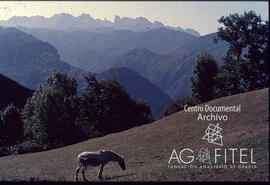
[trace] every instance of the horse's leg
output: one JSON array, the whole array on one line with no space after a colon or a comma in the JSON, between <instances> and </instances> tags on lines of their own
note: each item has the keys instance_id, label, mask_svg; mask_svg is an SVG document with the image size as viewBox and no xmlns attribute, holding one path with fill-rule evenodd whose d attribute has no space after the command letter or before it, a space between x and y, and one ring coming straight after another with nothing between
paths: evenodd
<instances>
[{"instance_id":1,"label":"horse's leg","mask_svg":"<svg viewBox=\"0 0 270 185\"><path fill-rule=\"evenodd\" d=\"M102 164L100 169L98 173L98 177L97 175L98 179L100 179L101 181L102 177L103 168L105 164Z\"/></svg>"},{"instance_id":2,"label":"horse's leg","mask_svg":"<svg viewBox=\"0 0 270 185\"><path fill-rule=\"evenodd\" d=\"M76 169L75 178L75 182L77 182L78 178L78 173L81 167L82 167L82 163L79 163L78 167Z\"/></svg>"},{"instance_id":3,"label":"horse's leg","mask_svg":"<svg viewBox=\"0 0 270 185\"><path fill-rule=\"evenodd\" d=\"M84 174L87 168L87 165L84 165L82 170L82 174L84 181L88 181L85 177L85 175Z\"/></svg>"}]
</instances>

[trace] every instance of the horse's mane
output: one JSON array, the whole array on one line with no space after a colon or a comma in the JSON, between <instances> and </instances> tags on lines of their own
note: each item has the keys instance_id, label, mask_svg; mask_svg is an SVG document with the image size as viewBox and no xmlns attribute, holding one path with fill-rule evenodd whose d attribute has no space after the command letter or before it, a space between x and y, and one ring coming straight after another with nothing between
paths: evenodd
<instances>
[{"instance_id":1,"label":"horse's mane","mask_svg":"<svg viewBox=\"0 0 270 185\"><path fill-rule=\"evenodd\" d=\"M110 153L110 156L111 154L113 158L118 159L124 160L123 156L122 156L119 154L115 152L110 150L105 150Z\"/></svg>"}]
</instances>

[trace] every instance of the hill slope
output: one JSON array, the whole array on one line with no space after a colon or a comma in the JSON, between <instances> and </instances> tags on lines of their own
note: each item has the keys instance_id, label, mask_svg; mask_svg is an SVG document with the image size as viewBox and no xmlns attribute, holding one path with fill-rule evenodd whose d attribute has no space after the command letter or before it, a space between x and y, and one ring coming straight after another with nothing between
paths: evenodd
<instances>
[{"instance_id":1,"label":"hill slope","mask_svg":"<svg viewBox=\"0 0 270 185\"><path fill-rule=\"evenodd\" d=\"M79 82L83 80L83 76L87 73L82 70L75 68L61 60L57 50L53 46L48 43L39 40L35 38L31 35L25 33L14 28L9 28L5 29L0 27L0 73L16 81L27 88L36 89L40 83L45 81L45 78L51 75L54 69L68 74L75 77Z\"/></svg>"},{"instance_id":2,"label":"hill slope","mask_svg":"<svg viewBox=\"0 0 270 185\"><path fill-rule=\"evenodd\" d=\"M29 89L22 86L16 82L12 80L1 74L0 75L0 85L1 89L0 94L0 111L3 107L4 109L8 104L12 103L17 106L24 106L28 97L31 97L34 91L34 90Z\"/></svg>"},{"instance_id":3,"label":"hill slope","mask_svg":"<svg viewBox=\"0 0 270 185\"><path fill-rule=\"evenodd\" d=\"M122 181L230 181L269 181L269 128L268 124L269 118L268 112L269 112L268 98L269 88L261 90L245 93L227 97L220 98L207 103L212 106L241 105L241 113L227 113L229 119L225 122L219 121L222 131L224 148L230 147L239 148L254 148L254 161L256 161L257 168L253 169L191 169L168 169L168 161L174 148L178 152L185 147L192 148L196 154L201 147L215 147L222 148L219 146L214 146L201 139L204 134L209 122L205 121L196 121L198 113L190 113L182 111L148 125L137 127L118 133L111 134L100 138L91 139L87 141L66 147L44 152L3 157L0 158L1 171L0 176L2 180L35 178L49 180L73 180L76 166L76 156L83 151L93 151L101 149L110 149L124 156L126 161L127 170L123 172L118 165L114 163L110 163L104 167L105 180ZM89 168L86 172L86 176L90 180L96 180L97 168ZM187 159L186 154L182 158ZM214 124L217 122L210 122Z\"/></svg>"}]
</instances>

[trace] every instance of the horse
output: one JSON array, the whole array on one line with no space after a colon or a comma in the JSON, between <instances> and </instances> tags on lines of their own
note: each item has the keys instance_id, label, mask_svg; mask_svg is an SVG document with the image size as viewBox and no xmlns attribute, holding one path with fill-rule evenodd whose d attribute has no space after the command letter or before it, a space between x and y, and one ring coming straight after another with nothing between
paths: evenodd
<instances>
[{"instance_id":1,"label":"horse","mask_svg":"<svg viewBox=\"0 0 270 185\"><path fill-rule=\"evenodd\" d=\"M77 169L76 167L75 182L77 182L78 178L78 174L81 167L83 167L82 171L81 171L83 178L84 181L88 181L85 177L85 175L84 174L88 166L97 166L101 165L101 167L99 171L98 172L97 178L100 180L102 180L102 176L103 168L108 162L118 162L119 165L123 171L126 169L124 158L120 155L112 151L108 150L99 150L101 151L93 152L84 152L79 154L77 158L78 164Z\"/></svg>"}]
</instances>

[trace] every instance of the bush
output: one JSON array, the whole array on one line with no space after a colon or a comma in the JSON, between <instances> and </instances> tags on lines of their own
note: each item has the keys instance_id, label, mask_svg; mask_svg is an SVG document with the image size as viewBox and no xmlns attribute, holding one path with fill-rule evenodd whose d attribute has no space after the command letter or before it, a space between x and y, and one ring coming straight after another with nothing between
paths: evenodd
<instances>
[{"instance_id":1,"label":"bush","mask_svg":"<svg viewBox=\"0 0 270 185\"><path fill-rule=\"evenodd\" d=\"M10 150L9 152L6 146L0 146L0 157L4 156L11 155Z\"/></svg>"},{"instance_id":2,"label":"bush","mask_svg":"<svg viewBox=\"0 0 270 185\"><path fill-rule=\"evenodd\" d=\"M20 154L33 152L37 152L41 151L47 148L43 148L45 147L41 145L40 144L31 142L32 141L25 141L25 142L15 145L9 147L8 150L11 154Z\"/></svg>"},{"instance_id":3,"label":"bush","mask_svg":"<svg viewBox=\"0 0 270 185\"><path fill-rule=\"evenodd\" d=\"M23 120L22 122L20 111L12 104L11 104L6 107L6 109L1 113L0 130L0 143L2 146L6 146L15 144L22 141L23 139Z\"/></svg>"},{"instance_id":4,"label":"bush","mask_svg":"<svg viewBox=\"0 0 270 185\"><path fill-rule=\"evenodd\" d=\"M161 116L164 117L165 117L180 111L183 110L185 105L191 106L195 105L195 103L193 99L189 97L184 97L184 98L176 100L175 102L172 102L162 111Z\"/></svg>"}]
</instances>

